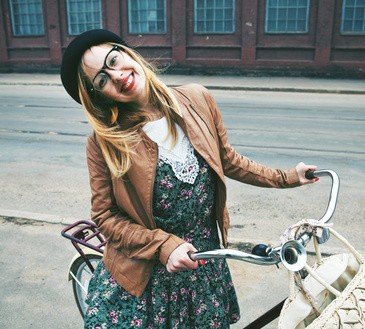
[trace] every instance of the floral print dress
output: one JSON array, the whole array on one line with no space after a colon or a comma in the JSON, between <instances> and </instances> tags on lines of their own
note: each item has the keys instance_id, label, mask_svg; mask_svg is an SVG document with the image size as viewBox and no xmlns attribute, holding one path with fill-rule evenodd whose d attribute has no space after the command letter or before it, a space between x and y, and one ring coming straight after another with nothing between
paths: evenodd
<instances>
[{"instance_id":1,"label":"floral print dress","mask_svg":"<svg viewBox=\"0 0 365 329\"><path fill-rule=\"evenodd\" d=\"M177 328L181 329L194 328L229 328L230 324L239 321L239 310L236 295L229 270L225 259L209 259L204 266L199 266L198 269L169 273L160 262L155 265L151 278L143 294L139 297L132 296L117 284L105 266L103 262L99 263L90 282L87 301L89 306L85 318L85 328L131 328L164 329ZM171 167L167 162L160 159L157 166L153 198L153 212L157 227L180 237L194 245L196 249L201 251L219 248L219 242L217 226L212 216L214 201L215 177L214 173L200 155L195 153L198 163L198 174L193 184L181 181L175 175Z\"/></svg>"}]
</instances>

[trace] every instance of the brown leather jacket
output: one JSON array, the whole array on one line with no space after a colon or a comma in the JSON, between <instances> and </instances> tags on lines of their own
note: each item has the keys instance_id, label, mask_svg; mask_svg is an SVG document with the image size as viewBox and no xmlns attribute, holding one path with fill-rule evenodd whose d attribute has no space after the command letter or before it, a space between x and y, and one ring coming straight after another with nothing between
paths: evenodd
<instances>
[{"instance_id":1,"label":"brown leather jacket","mask_svg":"<svg viewBox=\"0 0 365 329\"><path fill-rule=\"evenodd\" d=\"M159 261L165 265L171 252L185 241L180 238L157 228L153 218L152 207L152 197L158 154L157 145L140 129L142 140L139 144L130 169L127 174L120 179L112 178L97 142L94 134L89 137L87 143L87 156L92 196L91 216L108 242L103 257L105 264L117 282L126 290L133 295L140 296L148 283L154 264ZM214 214L221 232L223 246L227 246L227 231L229 227L229 218L226 206L226 187L224 181L224 176L249 184L265 187L293 187L299 185L299 179L295 169L284 171L271 169L254 162L240 155L230 146L219 109L208 90L196 83L172 89L181 105L182 116L178 123L185 132L194 148L206 161L215 172L217 177Z\"/></svg>"}]
</instances>

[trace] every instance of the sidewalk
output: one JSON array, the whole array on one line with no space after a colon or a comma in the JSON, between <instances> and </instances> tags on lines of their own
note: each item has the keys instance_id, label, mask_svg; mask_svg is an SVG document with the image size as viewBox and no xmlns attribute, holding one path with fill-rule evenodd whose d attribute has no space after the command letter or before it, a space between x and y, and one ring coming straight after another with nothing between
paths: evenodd
<instances>
[{"instance_id":1,"label":"sidewalk","mask_svg":"<svg viewBox=\"0 0 365 329\"><path fill-rule=\"evenodd\" d=\"M168 86L175 86L190 83L198 83L203 85L209 89L222 90L272 91L281 92L335 93L346 94L365 94L365 79L332 79L300 77L256 77L211 75L213 76L185 75L173 75L167 74L160 77ZM29 85L62 86L59 74L40 74L0 73L0 85Z\"/></svg>"}]
</instances>

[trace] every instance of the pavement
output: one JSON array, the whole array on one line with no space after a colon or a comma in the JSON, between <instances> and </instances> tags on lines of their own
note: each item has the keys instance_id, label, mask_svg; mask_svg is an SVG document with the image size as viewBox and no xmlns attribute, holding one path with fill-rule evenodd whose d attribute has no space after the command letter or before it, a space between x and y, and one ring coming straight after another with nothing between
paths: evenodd
<instances>
[{"instance_id":1,"label":"pavement","mask_svg":"<svg viewBox=\"0 0 365 329\"><path fill-rule=\"evenodd\" d=\"M195 82L203 85L209 89L216 90L258 91L277 92L290 92L311 93L334 94L340 94L365 95L365 79L335 79L304 77L252 77L240 76L218 75L188 75L164 74L159 76L168 86L176 86ZM25 73L0 73L0 85L19 85L61 86L62 86L61 80L59 74ZM49 214L43 214L16 210L0 209L0 215L11 220L18 218L65 225L75 222L75 218L60 217Z\"/></svg>"},{"instance_id":2,"label":"pavement","mask_svg":"<svg viewBox=\"0 0 365 329\"><path fill-rule=\"evenodd\" d=\"M218 90L266 91L289 92L326 93L347 94L365 94L365 79L332 79L320 78L298 77L255 77L215 75L180 75L167 74L159 76L168 86L175 86L195 82L203 85L209 89ZM28 85L61 86L62 84L58 74L31 74L9 73L11 74L2 73L0 76L0 85Z\"/></svg>"},{"instance_id":3,"label":"pavement","mask_svg":"<svg viewBox=\"0 0 365 329\"><path fill-rule=\"evenodd\" d=\"M269 77L219 76L174 75L170 74L161 76L162 80L170 86L180 85L195 82L199 83L212 90L262 91L278 92L288 92L365 95L365 80L355 79L324 79L301 77ZM258 274L257 268L248 264L243 272L239 264L230 261L230 267L240 302L241 310L251 310L248 317L231 328L241 328L266 310L270 306L274 305L287 294L286 285L286 271L273 271L265 266ZM24 224L34 221L46 223L66 225L75 222L75 218L58 217L51 214L40 214L16 210L0 209L0 217L9 223L14 222ZM58 74L29 74L11 73L9 74L0 74L0 86L5 85L31 85L54 86L63 86ZM256 303L261 297L261 291L271 291L265 298L266 303ZM276 328L276 322L270 326L265 328Z\"/></svg>"}]
</instances>

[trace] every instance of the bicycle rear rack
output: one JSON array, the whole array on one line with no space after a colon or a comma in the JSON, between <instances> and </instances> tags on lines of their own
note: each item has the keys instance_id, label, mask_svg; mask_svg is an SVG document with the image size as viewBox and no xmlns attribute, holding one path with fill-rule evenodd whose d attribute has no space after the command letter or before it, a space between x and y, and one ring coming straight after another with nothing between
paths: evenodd
<instances>
[{"instance_id":1,"label":"bicycle rear rack","mask_svg":"<svg viewBox=\"0 0 365 329\"><path fill-rule=\"evenodd\" d=\"M72 244L84 260L93 273L94 269L84 251L83 250L82 246L86 247L99 253L103 254L104 247L106 243L106 240L93 222L85 220L80 220L68 226L61 231L61 235L66 238L70 240Z\"/></svg>"}]
</instances>

